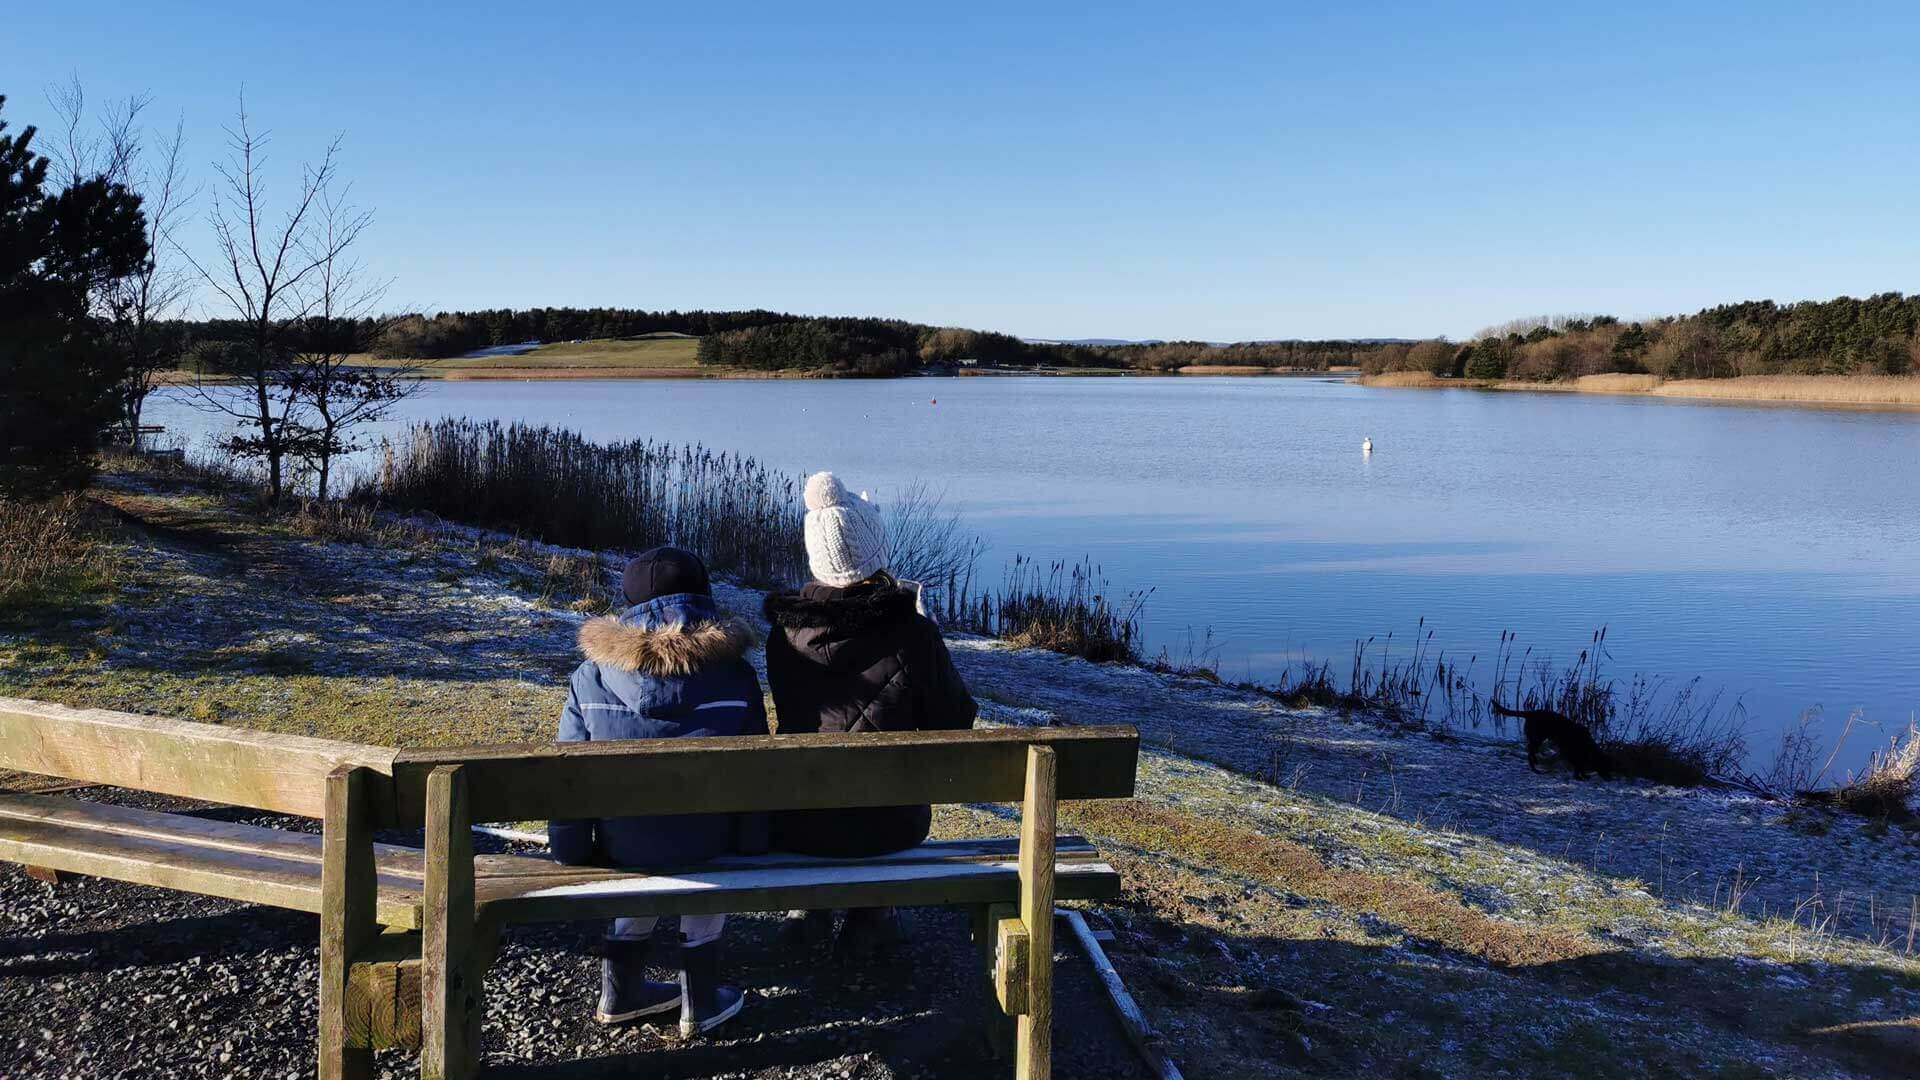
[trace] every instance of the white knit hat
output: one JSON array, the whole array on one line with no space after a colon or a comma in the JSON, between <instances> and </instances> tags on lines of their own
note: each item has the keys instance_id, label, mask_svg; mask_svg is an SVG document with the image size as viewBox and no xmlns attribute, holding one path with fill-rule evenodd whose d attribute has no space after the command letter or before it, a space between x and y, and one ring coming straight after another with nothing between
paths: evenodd
<instances>
[{"instance_id":1,"label":"white knit hat","mask_svg":"<svg viewBox=\"0 0 1920 1080\"><path fill-rule=\"evenodd\" d=\"M824 584L843 588L860 582L887 568L887 544L885 528L879 509L864 492L855 498L831 472L819 472L808 478L804 496L807 509L803 526L812 577Z\"/></svg>"}]
</instances>

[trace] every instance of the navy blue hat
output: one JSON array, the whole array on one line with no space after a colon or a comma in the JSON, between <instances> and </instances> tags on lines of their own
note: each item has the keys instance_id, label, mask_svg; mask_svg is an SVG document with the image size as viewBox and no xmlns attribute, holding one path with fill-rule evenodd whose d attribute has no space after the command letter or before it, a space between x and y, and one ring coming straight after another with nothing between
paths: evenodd
<instances>
[{"instance_id":1,"label":"navy blue hat","mask_svg":"<svg viewBox=\"0 0 1920 1080\"><path fill-rule=\"evenodd\" d=\"M701 559L692 553L675 547L661 546L643 553L631 560L624 569L622 581L623 594L629 607L663 596L687 593L711 596L711 585L707 569Z\"/></svg>"}]
</instances>

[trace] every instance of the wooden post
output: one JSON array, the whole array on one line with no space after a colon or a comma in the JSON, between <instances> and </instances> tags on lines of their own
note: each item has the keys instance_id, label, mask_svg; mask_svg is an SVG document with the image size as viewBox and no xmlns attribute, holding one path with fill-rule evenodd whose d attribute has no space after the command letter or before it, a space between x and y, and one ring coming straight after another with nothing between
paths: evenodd
<instances>
[{"instance_id":1,"label":"wooden post","mask_svg":"<svg viewBox=\"0 0 1920 1080\"><path fill-rule=\"evenodd\" d=\"M972 905L971 911L972 931L978 969L985 998L984 1031L989 1052L996 1061L1005 1061L1011 1054L1014 1041L1013 1020L1002 1008L996 983L998 968L997 944L999 923L1014 918L1016 909L1012 904Z\"/></svg>"},{"instance_id":2,"label":"wooden post","mask_svg":"<svg viewBox=\"0 0 1920 1080\"><path fill-rule=\"evenodd\" d=\"M362 1080L372 1074L372 1051L350 1038L348 1018L348 986L353 962L379 932L375 920L377 881L368 800L374 774L367 768L343 765L333 770L326 779L323 828L318 1073L321 1080Z\"/></svg>"},{"instance_id":3,"label":"wooden post","mask_svg":"<svg viewBox=\"0 0 1920 1080\"><path fill-rule=\"evenodd\" d=\"M474 869L466 777L461 766L444 765L433 768L426 787L421 1073L426 1080L466 1080L475 1074L480 1063L481 973L474 964Z\"/></svg>"},{"instance_id":4,"label":"wooden post","mask_svg":"<svg viewBox=\"0 0 1920 1080\"><path fill-rule=\"evenodd\" d=\"M1051 1080L1051 1016L1053 1000L1053 930L1057 773L1056 753L1049 747L1029 746L1025 798L1022 810L1019 859L1020 917L1026 928L1029 942L1027 1011L1017 1019L1015 1080Z\"/></svg>"}]
</instances>

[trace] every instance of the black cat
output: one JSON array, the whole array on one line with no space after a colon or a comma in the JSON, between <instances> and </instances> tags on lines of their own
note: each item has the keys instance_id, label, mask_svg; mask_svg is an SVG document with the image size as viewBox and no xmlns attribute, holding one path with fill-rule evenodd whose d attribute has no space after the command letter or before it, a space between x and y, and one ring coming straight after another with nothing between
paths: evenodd
<instances>
[{"instance_id":1,"label":"black cat","mask_svg":"<svg viewBox=\"0 0 1920 1080\"><path fill-rule=\"evenodd\" d=\"M1588 729L1564 714L1544 709L1510 710L1495 701L1490 704L1495 714L1524 720L1529 769L1538 772L1538 756L1543 743L1551 742L1579 780L1596 771L1603 779L1613 780L1610 760L1597 744Z\"/></svg>"}]
</instances>

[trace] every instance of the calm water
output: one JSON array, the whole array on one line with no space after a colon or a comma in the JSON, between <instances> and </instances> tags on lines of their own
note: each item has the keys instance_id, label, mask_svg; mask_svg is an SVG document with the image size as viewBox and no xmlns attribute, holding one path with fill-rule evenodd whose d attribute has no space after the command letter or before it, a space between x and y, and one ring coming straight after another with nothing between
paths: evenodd
<instances>
[{"instance_id":1,"label":"calm water","mask_svg":"<svg viewBox=\"0 0 1920 1080\"><path fill-rule=\"evenodd\" d=\"M434 385L405 406L409 417L497 417L568 426L603 440L644 436L740 450L792 471L832 468L881 499L906 482L929 480L990 544L987 578L1015 551L1047 559L1091 555L1117 586L1155 588L1146 615L1154 649L1211 631L1225 675L1269 677L1300 658L1332 658L1343 671L1357 637L1411 632L1421 616L1451 653L1478 653L1484 674L1502 628L1520 631L1522 644L1570 660L1606 624L1614 671L1703 681L1743 699L1758 729L1775 730L1816 705L1835 731L1852 709L1891 728L1920 707L1920 415L1701 404L1598 396L1369 389L1323 379L971 379L883 381L454 382ZM153 405L153 421L204 434L210 422L171 398ZM1377 452L1364 458L1358 447L1371 434ZM1872 731L1853 745L1863 757Z\"/></svg>"}]
</instances>

